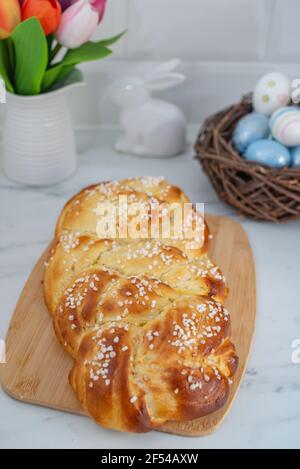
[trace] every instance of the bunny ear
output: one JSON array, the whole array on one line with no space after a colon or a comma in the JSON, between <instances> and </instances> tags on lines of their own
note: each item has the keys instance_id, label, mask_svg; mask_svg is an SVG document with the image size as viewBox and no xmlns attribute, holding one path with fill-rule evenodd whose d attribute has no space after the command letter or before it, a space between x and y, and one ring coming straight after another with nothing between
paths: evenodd
<instances>
[{"instance_id":1,"label":"bunny ear","mask_svg":"<svg viewBox=\"0 0 300 469\"><path fill-rule=\"evenodd\" d=\"M149 76L153 76L164 75L174 71L181 63L181 60L177 58L175 58L160 65L155 69L154 70Z\"/></svg>"},{"instance_id":2,"label":"bunny ear","mask_svg":"<svg viewBox=\"0 0 300 469\"><path fill-rule=\"evenodd\" d=\"M145 86L148 91L158 91L168 89L176 86L183 82L186 78L184 74L178 73L170 73L168 74L166 73L163 75L148 77L145 82Z\"/></svg>"}]
</instances>

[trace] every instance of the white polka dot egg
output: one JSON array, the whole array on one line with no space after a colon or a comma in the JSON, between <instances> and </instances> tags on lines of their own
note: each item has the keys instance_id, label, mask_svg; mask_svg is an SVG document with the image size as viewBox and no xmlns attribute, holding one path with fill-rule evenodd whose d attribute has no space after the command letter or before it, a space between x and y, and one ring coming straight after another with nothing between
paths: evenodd
<instances>
[{"instance_id":1,"label":"white polka dot egg","mask_svg":"<svg viewBox=\"0 0 300 469\"><path fill-rule=\"evenodd\" d=\"M253 95L253 106L256 112L262 113L270 116L273 112L289 103L291 95L291 82L287 76L281 73L274 72L263 76L257 83Z\"/></svg>"}]
</instances>

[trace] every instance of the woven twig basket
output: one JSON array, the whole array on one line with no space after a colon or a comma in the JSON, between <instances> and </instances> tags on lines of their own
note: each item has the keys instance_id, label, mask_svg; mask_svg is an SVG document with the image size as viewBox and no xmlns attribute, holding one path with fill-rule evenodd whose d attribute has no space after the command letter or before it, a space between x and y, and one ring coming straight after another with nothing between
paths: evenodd
<instances>
[{"instance_id":1,"label":"woven twig basket","mask_svg":"<svg viewBox=\"0 0 300 469\"><path fill-rule=\"evenodd\" d=\"M296 168L272 169L259 164L247 161L237 152L232 143L232 135L235 127L240 118L252 111L252 96L248 94L240 103L212 116L205 121L195 145L197 156L205 172L211 181L220 199L237 208L239 213L260 220L279 222L300 218L300 169Z\"/></svg>"}]
</instances>

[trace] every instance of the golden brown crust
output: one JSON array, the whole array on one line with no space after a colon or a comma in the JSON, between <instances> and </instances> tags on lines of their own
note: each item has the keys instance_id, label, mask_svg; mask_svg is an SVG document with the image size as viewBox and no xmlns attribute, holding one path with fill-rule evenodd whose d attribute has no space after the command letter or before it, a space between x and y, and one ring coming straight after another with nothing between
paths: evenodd
<instances>
[{"instance_id":1,"label":"golden brown crust","mask_svg":"<svg viewBox=\"0 0 300 469\"><path fill-rule=\"evenodd\" d=\"M103 201L117 205L119 196L126 196L131 203L153 203L165 207L165 203L189 203L188 197L180 190L162 179L138 178L124 181L94 185L81 191L66 204L56 226L56 239L46 264L44 283L45 300L52 317L57 338L76 362L68 378L84 409L101 425L122 431L145 432L158 427L170 420L176 421L191 420L215 411L225 403L228 396L230 381L236 370L238 361L234 346L230 340L230 317L223 305L227 290L224 279L218 267L212 263L207 254L210 231L203 219L200 243L192 244L170 232L168 238L126 239L100 238L97 229L97 205ZM192 211L192 227L198 219L198 213Z\"/></svg>"}]
</instances>

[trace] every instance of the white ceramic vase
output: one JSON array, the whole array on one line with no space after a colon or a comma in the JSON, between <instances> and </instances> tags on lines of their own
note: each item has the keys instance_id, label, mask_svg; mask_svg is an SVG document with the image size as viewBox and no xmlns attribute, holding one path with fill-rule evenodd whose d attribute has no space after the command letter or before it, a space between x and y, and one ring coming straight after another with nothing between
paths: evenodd
<instances>
[{"instance_id":1,"label":"white ceramic vase","mask_svg":"<svg viewBox=\"0 0 300 469\"><path fill-rule=\"evenodd\" d=\"M22 184L34 186L41 186L55 184L71 176L77 168L77 160L74 134L70 112L66 101L65 90L75 85L70 85L55 91L35 96L23 96L7 93L6 116L3 137L3 164L5 173L10 179Z\"/></svg>"}]
</instances>

